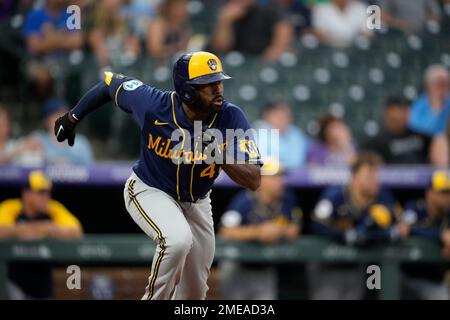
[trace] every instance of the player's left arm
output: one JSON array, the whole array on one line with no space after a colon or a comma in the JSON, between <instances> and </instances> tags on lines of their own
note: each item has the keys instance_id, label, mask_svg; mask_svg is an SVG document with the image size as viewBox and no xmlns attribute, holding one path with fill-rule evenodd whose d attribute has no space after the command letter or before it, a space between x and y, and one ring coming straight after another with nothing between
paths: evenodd
<instances>
[{"instance_id":1,"label":"player's left arm","mask_svg":"<svg viewBox=\"0 0 450 320\"><path fill-rule=\"evenodd\" d=\"M246 163L244 164L227 164L223 165L223 169L231 179L240 185L253 191L257 190L259 188L261 179L260 170L260 166L255 164Z\"/></svg>"},{"instance_id":2,"label":"player's left arm","mask_svg":"<svg viewBox=\"0 0 450 320\"><path fill-rule=\"evenodd\" d=\"M109 72L105 72L104 77L104 81L99 82L96 86L89 90L68 113L56 120L54 130L56 138L60 142L67 140L69 145L72 146L75 140L75 127L84 117L95 110L112 101L118 107L124 111L132 115L142 129L145 118L145 114L148 106L154 104L157 99L159 101L164 94L160 91L145 85L139 80L119 74Z\"/></svg>"}]
</instances>

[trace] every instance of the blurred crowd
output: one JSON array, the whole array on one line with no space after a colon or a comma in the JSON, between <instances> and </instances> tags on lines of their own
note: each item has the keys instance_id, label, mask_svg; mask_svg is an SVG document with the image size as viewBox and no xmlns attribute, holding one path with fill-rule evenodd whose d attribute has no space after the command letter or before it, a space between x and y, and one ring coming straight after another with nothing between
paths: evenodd
<instances>
[{"instance_id":1,"label":"blurred crowd","mask_svg":"<svg viewBox=\"0 0 450 320\"><path fill-rule=\"evenodd\" d=\"M35 60L44 61L55 59L77 49L85 49L86 45L96 56L100 66L111 66L120 60L132 62L140 55L146 55L161 61L196 47L204 47L218 53L237 51L247 54L259 55L263 61L270 62L276 61L283 53L293 48L300 35L310 33L317 36L318 40L332 46L343 47L352 45L357 37L375 37L374 33L366 25L368 15L367 10L369 4L378 4L383 12L381 18L384 26L409 34L420 34L426 29L438 29L443 16L442 7L447 10L448 0L415 0L411 2L400 0L376 0L372 1L354 0L214 0L210 2L219 8L214 14L213 29L202 39L197 39L193 33L191 15L209 5L207 1L195 0L103 0L99 1L87 0L20 0L18 1L1 1L2 19L21 16L22 20L18 22L30 56ZM79 6L82 17L80 29L69 30L66 23L72 13L65 11L69 5Z\"/></svg>"},{"instance_id":2,"label":"blurred crowd","mask_svg":"<svg viewBox=\"0 0 450 320\"><path fill-rule=\"evenodd\" d=\"M256 121L254 128L279 129L279 158L282 164L287 170L301 167L306 164L328 166L347 167L352 164L359 151L372 151L379 154L386 164L429 164L435 166L446 167L449 163L449 152L447 126L449 119L447 114L450 110L450 80L448 71L443 66L429 66L425 81L427 90L416 101L412 102L400 96L388 97L385 102L383 122L378 133L369 139L362 145L357 145L352 134L351 128L344 119L330 113L323 114L317 120L318 129L315 137L310 137L300 128L294 125L290 106L282 102L275 102L268 105L263 109L261 120ZM263 139L259 140L260 147L265 147L270 143Z\"/></svg>"},{"instance_id":3,"label":"blurred crowd","mask_svg":"<svg viewBox=\"0 0 450 320\"><path fill-rule=\"evenodd\" d=\"M237 51L247 55L259 56L261 64L269 64L279 60L283 53L296 50L301 37L308 35L325 45L341 48L351 46L362 38L368 41L380 35L366 26L368 4L380 5L382 26L408 35L439 31L446 12L450 10L450 2L446 0L383 1L339 0L219 0L210 1L192 0L73 0L21 0L0 2L0 21L14 27L19 34L25 49L23 70L30 84L26 98L40 105L43 130L24 137L25 130L7 114L14 106L0 105L0 163L29 166L64 162L85 165L93 163L93 152L88 140L81 136L73 149L57 145L51 135L51 122L59 113L72 106L54 88L62 59L79 60L88 52L96 57L98 71L114 69L118 66L131 65L139 58L146 57L160 63L166 63L183 52L204 49L220 54ZM282 101L273 101L265 107L261 106L261 119L255 123L256 127L280 129L280 153L282 163L287 170L301 167L306 164L331 165L349 165L360 150L371 150L379 153L386 163L447 165L449 161L447 125L450 111L450 84L448 68L444 65L430 65L423 76L424 92L413 101L407 101L400 92L396 97L385 97L384 120L376 136L363 143L352 135L352 127L338 114L322 114L316 119L313 134L307 134L295 125L291 110L298 107ZM194 32L192 15L206 8L215 8L208 31ZM69 4L80 7L79 29L69 27L67 20L77 27L74 11L67 11ZM295 144L295 152L284 152Z\"/></svg>"},{"instance_id":4,"label":"blurred crowd","mask_svg":"<svg viewBox=\"0 0 450 320\"><path fill-rule=\"evenodd\" d=\"M378 133L361 145L356 144L351 128L344 119L331 113L323 113L317 120L317 132L315 136L311 136L294 124L290 105L282 101L274 101L261 108L261 118L253 123L258 134L259 129L279 129L278 155L281 163L288 171L308 165L343 167L349 167L360 151L372 151L378 153L386 164L433 165L431 166L445 167L449 165L448 125L450 113L450 80L448 70L441 66L433 65L427 71L425 82L426 90L416 101L412 102L400 96L392 96L387 98L384 106L383 119ZM33 131L30 135L17 139L11 138L12 124L6 108L0 107L0 164L11 164L19 166L32 167L61 164L90 165L94 162L93 152L89 141L83 134L77 135L77 141L73 147L58 143L53 132L54 121L68 111L70 105L65 101L55 97L46 101L43 107L43 129ZM275 146L266 134L258 140L259 146L270 154Z\"/></svg>"}]
</instances>

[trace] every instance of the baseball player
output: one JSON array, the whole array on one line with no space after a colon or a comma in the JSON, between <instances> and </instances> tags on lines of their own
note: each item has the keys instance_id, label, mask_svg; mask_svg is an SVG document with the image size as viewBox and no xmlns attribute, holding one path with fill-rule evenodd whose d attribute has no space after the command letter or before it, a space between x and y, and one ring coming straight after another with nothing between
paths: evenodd
<instances>
[{"instance_id":1,"label":"baseball player","mask_svg":"<svg viewBox=\"0 0 450 320\"><path fill-rule=\"evenodd\" d=\"M450 174L444 170L435 170L431 176L423 198L411 200L405 203L404 210L400 223L400 236L405 240L411 236L424 238L442 245L442 255L450 258ZM448 267L446 264L405 264L402 268L402 284L404 299L437 300L448 300L450 291L445 280Z\"/></svg>"},{"instance_id":2,"label":"baseball player","mask_svg":"<svg viewBox=\"0 0 450 320\"><path fill-rule=\"evenodd\" d=\"M174 92L162 91L144 84L140 81L123 75L106 72L104 80L85 94L74 108L55 122L55 134L58 141L68 140L69 145L74 145L76 124L90 112L110 101L119 108L132 115L141 128L141 154L125 186L124 195L126 209L137 224L157 244L148 285L142 299L206 299L207 281L214 254L215 240L210 196L212 184L222 168L236 183L255 191L260 185L260 156L253 137L249 135L238 135L221 143L213 136L205 134L213 129L226 136L226 129L251 129L241 108L224 100L223 80L231 78L223 72L222 64L218 57L211 53L202 51L183 55L176 62L173 69ZM202 135L199 140L194 131L197 121L201 121ZM201 148L200 156L187 148L188 145ZM236 163L235 159L244 159L243 163ZM208 161L213 156L214 162ZM173 137L175 131L178 139Z\"/></svg>"},{"instance_id":3,"label":"baseball player","mask_svg":"<svg viewBox=\"0 0 450 320\"><path fill-rule=\"evenodd\" d=\"M358 155L351 168L351 176L349 182L344 186L331 186L325 189L313 211L310 227L313 234L324 236L349 245L356 245L383 244L393 242L399 239L399 230L394 226L401 209L391 192L380 185L379 180L379 170L382 163L381 158L376 154L364 152ZM364 295L364 280L362 266L353 264L337 265L330 263L320 263L312 262L307 265L308 283L312 300L361 300Z\"/></svg>"}]
</instances>

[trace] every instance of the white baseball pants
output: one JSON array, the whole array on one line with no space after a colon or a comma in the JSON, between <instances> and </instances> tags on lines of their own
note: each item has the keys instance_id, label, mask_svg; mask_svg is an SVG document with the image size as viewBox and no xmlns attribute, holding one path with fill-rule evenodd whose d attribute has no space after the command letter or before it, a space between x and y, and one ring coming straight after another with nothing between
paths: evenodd
<instances>
[{"instance_id":1,"label":"white baseball pants","mask_svg":"<svg viewBox=\"0 0 450 320\"><path fill-rule=\"evenodd\" d=\"M157 245L151 268L148 286L142 299L149 300L187 299L198 300L204 300L208 289L207 281L213 260L215 248L215 240L211 202L209 195L203 199L199 199L196 203L183 202L177 201L165 192L147 185L138 178L134 172L126 182L124 193L125 207L133 219L139 226Z\"/></svg>"}]
</instances>

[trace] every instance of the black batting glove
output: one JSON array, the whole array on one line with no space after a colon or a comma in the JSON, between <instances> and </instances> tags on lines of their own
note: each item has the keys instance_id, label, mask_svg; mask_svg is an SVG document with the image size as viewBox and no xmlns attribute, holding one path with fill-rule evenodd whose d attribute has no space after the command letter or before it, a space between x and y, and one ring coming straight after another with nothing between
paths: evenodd
<instances>
[{"instance_id":1,"label":"black batting glove","mask_svg":"<svg viewBox=\"0 0 450 320\"><path fill-rule=\"evenodd\" d=\"M66 140L67 138L68 143L69 147L74 145L75 137L75 131L76 123L73 123L69 118L69 113L66 113L66 114L61 117L60 117L55 121L54 132L58 142L62 142Z\"/></svg>"}]
</instances>

